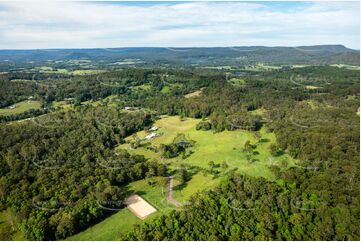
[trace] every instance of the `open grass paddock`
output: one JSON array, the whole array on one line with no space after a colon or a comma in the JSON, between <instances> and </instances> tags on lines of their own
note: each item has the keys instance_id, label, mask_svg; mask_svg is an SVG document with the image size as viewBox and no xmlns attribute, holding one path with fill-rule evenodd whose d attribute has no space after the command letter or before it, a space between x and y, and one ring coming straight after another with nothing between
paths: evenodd
<instances>
[{"instance_id":1,"label":"open grass paddock","mask_svg":"<svg viewBox=\"0 0 361 242\"><path fill-rule=\"evenodd\" d=\"M269 163L276 164L286 160L290 165L294 164L293 159L286 154L275 157L272 156L269 148L271 144L275 142L275 137L273 133L269 132L264 127L259 131L260 137L258 140L255 136L255 132L243 130L226 131L215 133L212 131L196 131L195 126L200 120L189 118L181 120L179 116L166 116L156 121L154 125L159 128L156 132L161 136L146 141L142 141L142 145L136 149L132 149L130 144L126 143L119 146L118 149L127 149L130 153L141 154L148 158L168 163L172 166L179 166L182 164L191 165L205 168L209 167L209 162L212 161L216 164L220 164L225 161L229 166L229 169L237 168L241 173L253 176L261 176L269 179L273 179L273 174L268 168ZM161 144L170 144L179 133L183 133L188 140L195 140L195 145L190 149L195 153L184 159L178 157L170 159L166 159L162 158L160 153L146 148L150 146L158 149ZM243 151L244 144L248 139L252 144L256 144L257 148L254 150L257 154L252 157L257 161L251 163L247 161L246 155ZM136 134L141 139L149 134L145 131L141 131ZM126 141L132 141L133 137L128 137Z\"/></svg>"},{"instance_id":2,"label":"open grass paddock","mask_svg":"<svg viewBox=\"0 0 361 242\"><path fill-rule=\"evenodd\" d=\"M254 132L244 130L226 131L215 133L212 131L197 131L194 126L202 120L188 118L182 119L178 116L164 116L153 124L159 129L155 132L161 135L146 141L142 141L140 147L132 149L129 143L122 144L116 149L127 149L130 153L143 155L147 158L168 164L170 171L174 171L183 164L187 167L196 166L194 167L209 169L209 162L212 161L216 164L220 164L225 161L229 167L227 170L217 169L221 172L225 172L236 167L241 173L253 176L261 176L273 181L274 177L268 167L271 163L276 165L282 162L287 161L288 166L292 166L295 162L286 153L274 158L270 153L269 147L275 140L274 133L268 132L266 128L262 128L259 132L260 137L256 138ZM156 177L158 178L146 179L130 183L127 187L129 194L138 194L158 211L151 214L143 221L130 212L127 208L121 210L97 224L78 234L68 238L70 240L116 240L120 233L124 233L132 229L133 225L150 221L154 218L177 208L166 201L166 178ZM199 171L194 174L191 174L189 179L186 183L180 184L176 178L173 189L173 197L182 204L186 204L190 197L198 192L215 187L222 180L221 176L215 176L206 172ZM188 140L193 140L197 143L191 148L194 153L185 159L178 157L170 159L165 159L161 157L160 153L147 149L148 146L158 147L162 144L170 144L179 133L183 133ZM246 156L243 151L244 143L248 140L257 145L254 151L258 153L252 157L257 160L251 163L247 161ZM143 130L137 133L139 139L146 137L150 133ZM134 141L134 137L130 136L125 139L128 142ZM264 110L259 111L263 114Z\"/></svg>"},{"instance_id":3,"label":"open grass paddock","mask_svg":"<svg viewBox=\"0 0 361 242\"><path fill-rule=\"evenodd\" d=\"M39 101L27 100L25 101L19 102L15 104L15 108L11 109L9 107L1 108L0 111L0 115L10 115L19 114L32 109L39 109L41 108L41 104Z\"/></svg>"}]
</instances>

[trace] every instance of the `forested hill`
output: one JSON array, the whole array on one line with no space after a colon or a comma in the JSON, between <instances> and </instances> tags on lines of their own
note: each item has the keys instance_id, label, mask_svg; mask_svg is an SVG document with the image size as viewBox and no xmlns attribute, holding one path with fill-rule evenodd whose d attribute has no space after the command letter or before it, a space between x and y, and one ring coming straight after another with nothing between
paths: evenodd
<instances>
[{"instance_id":1,"label":"forested hill","mask_svg":"<svg viewBox=\"0 0 361 242\"><path fill-rule=\"evenodd\" d=\"M0 64L15 62L19 63L48 62L60 60L90 60L94 62L107 63L122 60L136 60L140 64L145 65L153 64L190 65L206 66L225 65L264 63L283 64L342 64L359 65L360 54L358 50L349 49L342 45L320 45L316 46L282 47L266 47L262 46L240 47L222 47L200 48L155 48L151 47L147 48L109 48L83 49L15 50L0 50Z\"/></svg>"}]
</instances>

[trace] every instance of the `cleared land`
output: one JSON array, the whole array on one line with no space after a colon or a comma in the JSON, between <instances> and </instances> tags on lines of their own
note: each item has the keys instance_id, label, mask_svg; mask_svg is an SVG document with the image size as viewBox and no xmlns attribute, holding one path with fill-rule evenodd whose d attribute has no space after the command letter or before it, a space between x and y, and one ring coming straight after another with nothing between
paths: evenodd
<instances>
[{"instance_id":1,"label":"cleared land","mask_svg":"<svg viewBox=\"0 0 361 242\"><path fill-rule=\"evenodd\" d=\"M356 66L344 64L333 64L329 66L332 66L341 68L345 68L351 70L360 70L360 66Z\"/></svg>"},{"instance_id":2,"label":"cleared land","mask_svg":"<svg viewBox=\"0 0 361 242\"><path fill-rule=\"evenodd\" d=\"M166 178L160 177L154 177L151 181L156 183L149 185L150 180L146 179L130 183L127 187L127 190L131 193L140 195L158 211L149 215L143 220L140 219L126 208L122 209L99 223L94 225L86 230L68 238L68 240L117 240L119 236L119 233L125 233L132 229L133 225L149 221L157 217L174 209L176 207L166 202Z\"/></svg>"},{"instance_id":3,"label":"cleared land","mask_svg":"<svg viewBox=\"0 0 361 242\"><path fill-rule=\"evenodd\" d=\"M198 192L210 189L210 188L214 187L220 182L220 178L215 178L211 175L201 174L202 173L197 173L191 177L191 179L184 184L179 184L174 186L173 189L173 196L175 199L185 205L190 198L190 197Z\"/></svg>"},{"instance_id":4,"label":"cleared land","mask_svg":"<svg viewBox=\"0 0 361 242\"><path fill-rule=\"evenodd\" d=\"M209 162L213 161L216 165L225 162L229 165L229 169L237 168L241 172L253 176L262 176L266 178L273 179L274 177L273 173L267 167L271 163L276 165L287 162L289 166L294 164L294 160L289 155L285 154L275 157L270 154L270 145L275 142L275 135L267 130L267 128L262 128L259 132L260 137L258 139L254 132L244 130L226 131L215 133L212 131L197 131L194 126L202 120L188 118L182 121L179 116L170 116L164 117L156 121L154 125L159 128L156 132L161 136L146 141L142 141L140 146L136 149L132 149L129 143L121 144L117 149L126 149L131 153L143 155L148 158L157 160L161 160L173 167L177 167L183 164L201 167L202 168L209 168ZM169 159L163 159L159 151L160 144L170 144L179 133L184 134L187 139L195 141L195 145L189 149L194 153L184 159L180 157ZM243 149L244 145L247 140L256 145L253 157L255 161L250 163L247 159ZM141 131L136 134L141 139L149 134L145 131ZM134 141L134 137L129 137L125 140L129 142Z\"/></svg>"},{"instance_id":5,"label":"cleared land","mask_svg":"<svg viewBox=\"0 0 361 242\"><path fill-rule=\"evenodd\" d=\"M262 63L259 63L255 65L251 65L245 66L245 68L243 69L250 71L266 71L277 70L283 68L280 66L276 66L266 65Z\"/></svg>"},{"instance_id":6,"label":"cleared land","mask_svg":"<svg viewBox=\"0 0 361 242\"><path fill-rule=\"evenodd\" d=\"M32 109L39 109L41 108L41 104L39 101L27 100L14 104L16 108L8 108L10 107L2 108L0 110L0 115L8 115L19 114Z\"/></svg>"},{"instance_id":7,"label":"cleared land","mask_svg":"<svg viewBox=\"0 0 361 242\"><path fill-rule=\"evenodd\" d=\"M183 96L186 98L198 97L201 96L202 92L202 90L199 90L185 95Z\"/></svg>"},{"instance_id":8,"label":"cleared land","mask_svg":"<svg viewBox=\"0 0 361 242\"><path fill-rule=\"evenodd\" d=\"M117 240L119 233L129 231L132 227L134 225L142 221L127 209L123 209L118 212L105 219L99 223L94 225L90 227L86 230L66 239L72 241L91 240Z\"/></svg>"},{"instance_id":9,"label":"cleared land","mask_svg":"<svg viewBox=\"0 0 361 242\"><path fill-rule=\"evenodd\" d=\"M245 84L245 80L241 78L232 78L229 80L227 81L232 84L234 86L241 86Z\"/></svg>"},{"instance_id":10,"label":"cleared land","mask_svg":"<svg viewBox=\"0 0 361 242\"><path fill-rule=\"evenodd\" d=\"M146 141L142 141L140 147L132 149L129 143L122 144L116 149L127 149L130 153L143 155L147 158L163 162L169 165L170 170L175 170L183 164L187 166L192 166L209 169L209 161L213 161L216 164L221 164L224 160L229 165L228 170L235 168L242 173L254 176L262 176L268 179L274 179L273 173L268 168L269 164L280 165L286 161L288 166L292 166L295 162L286 154L274 157L270 153L269 146L275 142L275 136L265 128L259 131L260 138L255 137L255 132L240 130L215 133L211 131L196 131L195 126L201 120L189 118L183 120L178 116L164 116L155 122L154 126L158 127L158 131L154 131L161 136ZM149 215L144 221L139 219L127 209L125 208L88 229L67 239L72 240L117 240L119 233L124 233L132 229L133 225L151 221L154 218L178 208L167 201L167 178L161 177L156 178L146 179L131 183L126 187L130 194L137 194L141 196L158 211ZM187 204L190 197L198 192L209 189L216 186L221 181L222 177L213 175L208 172L199 171L191 174L189 178L185 183L181 184L175 175L173 190L173 198L183 204ZM170 159L166 159L162 158L160 153L149 149L149 147L157 148L162 144L170 144L179 133L183 133L187 139L195 140L195 145L191 148L194 153L185 159L178 157ZM257 145L254 151L259 154L252 156L257 160L251 163L247 161L246 156L243 151L244 143L248 140ZM143 138L150 133L145 131L141 131L137 133L138 138ZM263 114L266 110L254 110L255 114ZM127 142L134 141L134 137L125 138ZM220 168L216 168L221 172L227 172Z\"/></svg>"},{"instance_id":11,"label":"cleared land","mask_svg":"<svg viewBox=\"0 0 361 242\"><path fill-rule=\"evenodd\" d=\"M61 68L56 68L45 66L41 66L43 67L37 67L31 70L34 71L38 71L42 73L62 74L77 75L86 75L97 74L105 72L106 70L87 69L72 70ZM83 68L87 68L87 66L82 65Z\"/></svg>"},{"instance_id":12,"label":"cleared land","mask_svg":"<svg viewBox=\"0 0 361 242\"><path fill-rule=\"evenodd\" d=\"M157 210L147 202L141 197L138 195L132 195L126 199L127 208L134 214L138 217L143 220L149 215L156 212Z\"/></svg>"}]
</instances>

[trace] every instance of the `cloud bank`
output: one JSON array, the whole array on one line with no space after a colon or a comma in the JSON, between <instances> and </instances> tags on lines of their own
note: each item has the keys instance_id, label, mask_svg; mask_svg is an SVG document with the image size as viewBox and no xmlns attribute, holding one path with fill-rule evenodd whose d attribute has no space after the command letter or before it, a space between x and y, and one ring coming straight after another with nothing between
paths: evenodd
<instances>
[{"instance_id":1,"label":"cloud bank","mask_svg":"<svg viewBox=\"0 0 361 242\"><path fill-rule=\"evenodd\" d=\"M348 47L359 49L359 24L360 20L359 11L359 2L317 2L284 6L285 2L274 5L261 2L198 2L150 4L146 5L138 4L113 4L97 2L28 2L0 2L0 49L57 48L149 47L196 47L262 45L271 46L290 46L324 44L342 44Z\"/></svg>"}]
</instances>

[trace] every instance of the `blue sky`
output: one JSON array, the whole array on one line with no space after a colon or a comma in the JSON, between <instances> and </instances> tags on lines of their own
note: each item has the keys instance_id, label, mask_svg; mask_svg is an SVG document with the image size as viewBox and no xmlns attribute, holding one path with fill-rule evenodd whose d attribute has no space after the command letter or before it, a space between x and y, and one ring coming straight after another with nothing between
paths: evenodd
<instances>
[{"instance_id":1,"label":"blue sky","mask_svg":"<svg viewBox=\"0 0 361 242\"><path fill-rule=\"evenodd\" d=\"M288 2L252 1L212 2L203 1L199 2L184 1L170 2L166 1L156 2L145 2L129 1L125 2L77 1L48 1L44 2L18 1L6 2L0 0L0 49L59 48L99 48L122 47L149 47L153 46L172 47L248 46L254 45L277 46L291 46L325 44L342 44L350 48L359 49L360 7L358 2L335 1L331 2L306 2L298 1Z\"/></svg>"}]
</instances>

